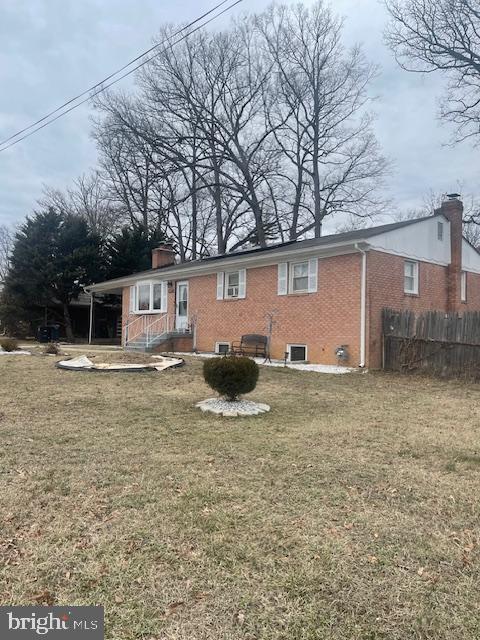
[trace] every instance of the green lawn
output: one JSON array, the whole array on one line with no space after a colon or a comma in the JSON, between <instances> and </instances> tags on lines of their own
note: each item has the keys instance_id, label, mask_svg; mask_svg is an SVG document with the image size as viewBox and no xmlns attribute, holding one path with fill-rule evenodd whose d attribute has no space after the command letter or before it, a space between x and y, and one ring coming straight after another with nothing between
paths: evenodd
<instances>
[{"instance_id":1,"label":"green lawn","mask_svg":"<svg viewBox=\"0 0 480 640\"><path fill-rule=\"evenodd\" d=\"M200 360L190 359L184 368L160 373L88 373L55 370L53 357L2 356L0 410L0 603L104 604L108 639L229 640L479 639L480 631L479 515L480 511L480 387L471 384L377 374L334 376L262 367L259 385L251 398L271 404L271 414L249 418L220 418L195 410L194 403L213 394L202 381Z\"/></svg>"}]
</instances>

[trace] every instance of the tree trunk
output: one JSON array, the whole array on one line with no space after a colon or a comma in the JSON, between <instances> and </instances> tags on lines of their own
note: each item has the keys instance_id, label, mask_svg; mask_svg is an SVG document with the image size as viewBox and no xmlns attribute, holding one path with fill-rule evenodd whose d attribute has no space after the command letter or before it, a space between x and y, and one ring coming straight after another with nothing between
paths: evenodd
<instances>
[{"instance_id":1,"label":"tree trunk","mask_svg":"<svg viewBox=\"0 0 480 640\"><path fill-rule=\"evenodd\" d=\"M261 207L256 194L256 190L252 179L248 170L244 170L244 175L248 191L247 201L249 201L254 217L255 221L257 241L259 246L263 248L267 246L265 234L265 230L263 220L263 215Z\"/></svg>"},{"instance_id":2,"label":"tree trunk","mask_svg":"<svg viewBox=\"0 0 480 640\"><path fill-rule=\"evenodd\" d=\"M215 211L217 246L217 251L219 255L223 255L226 251L226 245L223 228L223 217L221 197L220 174L217 164L216 157L213 161L213 173L214 177L213 196Z\"/></svg>"},{"instance_id":3,"label":"tree trunk","mask_svg":"<svg viewBox=\"0 0 480 640\"><path fill-rule=\"evenodd\" d=\"M64 303L63 306L63 310L65 329L66 337L68 342L73 342L74 340L73 332L72 327L70 313L68 304Z\"/></svg>"},{"instance_id":4,"label":"tree trunk","mask_svg":"<svg viewBox=\"0 0 480 640\"><path fill-rule=\"evenodd\" d=\"M195 128L193 138L192 158L191 175L191 195L192 231L192 249L191 254L192 260L197 260L198 227L198 211L197 176L196 171L197 155L196 132Z\"/></svg>"},{"instance_id":5,"label":"tree trunk","mask_svg":"<svg viewBox=\"0 0 480 640\"><path fill-rule=\"evenodd\" d=\"M192 244L191 257L193 261L197 259L198 227L198 211L197 190L196 171L193 167L192 174L192 184L191 201L192 223Z\"/></svg>"},{"instance_id":6,"label":"tree trunk","mask_svg":"<svg viewBox=\"0 0 480 640\"><path fill-rule=\"evenodd\" d=\"M289 240L297 240L298 236L298 222L300 210L301 201L302 197L303 177L303 168L301 163L297 158L297 176L295 188L295 192L294 201L292 209L292 217L289 232Z\"/></svg>"},{"instance_id":7,"label":"tree trunk","mask_svg":"<svg viewBox=\"0 0 480 640\"><path fill-rule=\"evenodd\" d=\"M319 110L318 103L318 93L316 88L314 98L314 110L315 116L313 136L312 170L313 174L314 209L314 234L315 238L320 238L322 227L321 208L320 170L319 165L319 121L318 114Z\"/></svg>"}]
</instances>

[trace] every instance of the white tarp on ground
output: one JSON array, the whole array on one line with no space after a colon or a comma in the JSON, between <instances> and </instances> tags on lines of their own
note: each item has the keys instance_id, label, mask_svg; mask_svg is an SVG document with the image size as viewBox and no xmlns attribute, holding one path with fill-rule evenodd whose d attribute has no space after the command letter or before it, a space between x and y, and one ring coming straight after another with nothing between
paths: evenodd
<instances>
[{"instance_id":1,"label":"white tarp on ground","mask_svg":"<svg viewBox=\"0 0 480 640\"><path fill-rule=\"evenodd\" d=\"M330 374L343 374L361 371L365 373L366 369L360 369L337 365L305 364L298 364L287 362L285 365L284 361L273 360L266 363L264 358L254 358L252 359L260 365L275 367L285 367L298 370ZM178 352L173 355L191 356L203 358L208 358L221 357L220 354L206 353L196 353Z\"/></svg>"},{"instance_id":2,"label":"white tarp on ground","mask_svg":"<svg viewBox=\"0 0 480 640\"><path fill-rule=\"evenodd\" d=\"M172 367L178 366L183 363L183 359L159 356L160 361L156 361L151 363L93 363L87 356L84 355L74 358L58 362L57 366L61 368L76 370L89 370L112 371L138 370L153 369L159 371Z\"/></svg>"},{"instance_id":3,"label":"white tarp on ground","mask_svg":"<svg viewBox=\"0 0 480 640\"><path fill-rule=\"evenodd\" d=\"M0 355L31 355L31 351L22 350L4 351L0 346Z\"/></svg>"}]
</instances>

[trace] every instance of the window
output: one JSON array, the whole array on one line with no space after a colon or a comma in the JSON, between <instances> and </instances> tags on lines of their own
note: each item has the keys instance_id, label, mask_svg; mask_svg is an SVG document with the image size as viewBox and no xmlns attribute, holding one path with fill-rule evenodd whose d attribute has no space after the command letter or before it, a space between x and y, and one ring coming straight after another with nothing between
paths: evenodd
<instances>
[{"instance_id":1,"label":"window","mask_svg":"<svg viewBox=\"0 0 480 640\"><path fill-rule=\"evenodd\" d=\"M217 289L216 296L217 300L230 299L241 299L246 297L246 269L240 269L240 270L229 272L217 272Z\"/></svg>"},{"instance_id":2,"label":"window","mask_svg":"<svg viewBox=\"0 0 480 640\"><path fill-rule=\"evenodd\" d=\"M162 308L162 283L154 283L152 287L153 291L153 307L152 305L153 310L161 310Z\"/></svg>"},{"instance_id":3,"label":"window","mask_svg":"<svg viewBox=\"0 0 480 640\"><path fill-rule=\"evenodd\" d=\"M239 273L237 270L236 272L226 273L225 276L225 298L239 298Z\"/></svg>"},{"instance_id":4,"label":"window","mask_svg":"<svg viewBox=\"0 0 480 640\"><path fill-rule=\"evenodd\" d=\"M466 302L467 300L467 274L464 270L461 273L461 302Z\"/></svg>"},{"instance_id":5,"label":"window","mask_svg":"<svg viewBox=\"0 0 480 640\"><path fill-rule=\"evenodd\" d=\"M140 282L130 288L130 310L134 313L151 313L166 312L167 308L167 282Z\"/></svg>"},{"instance_id":6,"label":"window","mask_svg":"<svg viewBox=\"0 0 480 640\"><path fill-rule=\"evenodd\" d=\"M290 362L305 362L307 359L307 349L306 345L294 344L287 345L288 358Z\"/></svg>"},{"instance_id":7,"label":"window","mask_svg":"<svg viewBox=\"0 0 480 640\"><path fill-rule=\"evenodd\" d=\"M141 311L150 309L150 284L143 284L138 286L138 310Z\"/></svg>"},{"instance_id":8,"label":"window","mask_svg":"<svg viewBox=\"0 0 480 640\"><path fill-rule=\"evenodd\" d=\"M299 293L312 293L317 291L318 258L314 258L306 261L287 263L278 263L278 278L277 291L278 295L283 295Z\"/></svg>"},{"instance_id":9,"label":"window","mask_svg":"<svg viewBox=\"0 0 480 640\"><path fill-rule=\"evenodd\" d=\"M418 294L418 262L406 260L404 263L404 292L411 294Z\"/></svg>"},{"instance_id":10,"label":"window","mask_svg":"<svg viewBox=\"0 0 480 640\"><path fill-rule=\"evenodd\" d=\"M297 263L291 264L290 273L290 291L294 293L297 292L304 292L308 291L308 260L307 262Z\"/></svg>"},{"instance_id":11,"label":"window","mask_svg":"<svg viewBox=\"0 0 480 640\"><path fill-rule=\"evenodd\" d=\"M437 224L437 238L439 241L443 241L444 233L444 227L443 222L438 221Z\"/></svg>"},{"instance_id":12,"label":"window","mask_svg":"<svg viewBox=\"0 0 480 640\"><path fill-rule=\"evenodd\" d=\"M230 351L230 343L228 342L216 342L215 347L215 353L223 355L227 355Z\"/></svg>"}]
</instances>

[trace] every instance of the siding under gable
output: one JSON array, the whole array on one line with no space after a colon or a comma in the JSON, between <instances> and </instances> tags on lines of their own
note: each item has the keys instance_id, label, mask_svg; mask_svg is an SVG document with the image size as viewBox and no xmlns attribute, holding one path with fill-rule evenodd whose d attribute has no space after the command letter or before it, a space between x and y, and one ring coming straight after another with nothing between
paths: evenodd
<instances>
[{"instance_id":1,"label":"siding under gable","mask_svg":"<svg viewBox=\"0 0 480 640\"><path fill-rule=\"evenodd\" d=\"M480 254L463 238L462 249L462 270L480 274Z\"/></svg>"},{"instance_id":2,"label":"siding under gable","mask_svg":"<svg viewBox=\"0 0 480 640\"><path fill-rule=\"evenodd\" d=\"M417 260L425 261L441 265L448 265L450 261L450 223L442 216L436 216L417 223L371 237L368 241L373 249ZM438 240L437 227L437 222L443 222L443 240Z\"/></svg>"}]
</instances>

